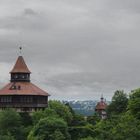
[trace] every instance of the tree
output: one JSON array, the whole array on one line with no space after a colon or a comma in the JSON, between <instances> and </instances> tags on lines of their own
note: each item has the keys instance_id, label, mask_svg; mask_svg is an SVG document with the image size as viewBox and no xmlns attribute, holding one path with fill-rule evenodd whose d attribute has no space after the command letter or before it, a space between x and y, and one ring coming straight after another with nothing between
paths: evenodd
<instances>
[{"instance_id":1,"label":"tree","mask_svg":"<svg viewBox=\"0 0 140 140\"><path fill-rule=\"evenodd\" d=\"M32 115L32 119L34 124L38 123L40 119L46 118L49 117L57 117L55 118L59 117L59 116L54 109L48 108L44 109L46 110L40 110L36 112L35 111Z\"/></svg>"},{"instance_id":2,"label":"tree","mask_svg":"<svg viewBox=\"0 0 140 140\"><path fill-rule=\"evenodd\" d=\"M82 140L97 140L91 137L88 137L86 138L79 139Z\"/></svg>"},{"instance_id":3,"label":"tree","mask_svg":"<svg viewBox=\"0 0 140 140\"><path fill-rule=\"evenodd\" d=\"M55 111L59 116L60 117L64 119L68 124L70 124L73 118L73 116L68 106L67 106L63 104L59 101L49 101L49 108L55 110Z\"/></svg>"},{"instance_id":4,"label":"tree","mask_svg":"<svg viewBox=\"0 0 140 140\"><path fill-rule=\"evenodd\" d=\"M99 140L113 140L111 139L115 136L112 135L112 131L111 131L115 125L116 125L118 120L111 119L109 120L102 120L95 125L94 128L94 134L95 132L94 138L98 139Z\"/></svg>"},{"instance_id":5,"label":"tree","mask_svg":"<svg viewBox=\"0 0 140 140\"><path fill-rule=\"evenodd\" d=\"M31 115L28 113L26 112L22 113L24 112L20 113L19 112L20 116L21 120L20 118L21 122L21 125L22 123L23 127L22 131L24 132L24 137L26 138L28 135L32 127L33 123Z\"/></svg>"},{"instance_id":6,"label":"tree","mask_svg":"<svg viewBox=\"0 0 140 140\"><path fill-rule=\"evenodd\" d=\"M22 124L26 127L27 125L27 127L32 125L32 119L31 115L27 112L22 113L24 112L20 113L19 113L21 120Z\"/></svg>"},{"instance_id":7,"label":"tree","mask_svg":"<svg viewBox=\"0 0 140 140\"><path fill-rule=\"evenodd\" d=\"M107 110L108 115L114 114L117 115L121 113L126 111L128 102L127 94L125 93L123 93L125 92L121 90L117 90L114 94L113 98L112 96L112 101L110 105L108 105Z\"/></svg>"},{"instance_id":8,"label":"tree","mask_svg":"<svg viewBox=\"0 0 140 140\"><path fill-rule=\"evenodd\" d=\"M83 116L79 114L74 114L73 119L71 123L72 126L84 126L88 123L87 122L84 117L85 116Z\"/></svg>"},{"instance_id":9,"label":"tree","mask_svg":"<svg viewBox=\"0 0 140 140\"><path fill-rule=\"evenodd\" d=\"M61 134L63 133L58 130L56 130L52 136L52 139L55 140L65 140L65 138L63 134Z\"/></svg>"},{"instance_id":10,"label":"tree","mask_svg":"<svg viewBox=\"0 0 140 140\"><path fill-rule=\"evenodd\" d=\"M22 140L20 139L24 140L25 139L22 125L21 124L21 119L19 114L15 111L11 109L6 110L2 111L0 113L0 132L1 136L5 136L4 135L8 137L9 135L9 137L12 136L17 140Z\"/></svg>"},{"instance_id":11,"label":"tree","mask_svg":"<svg viewBox=\"0 0 140 140\"><path fill-rule=\"evenodd\" d=\"M75 113L75 112L72 108L69 103L64 104L69 108L69 110L74 117Z\"/></svg>"},{"instance_id":12,"label":"tree","mask_svg":"<svg viewBox=\"0 0 140 140\"><path fill-rule=\"evenodd\" d=\"M98 123L100 120L100 118L98 114L96 113L92 116L88 116L87 118L87 122L93 125L97 125L95 124Z\"/></svg>"},{"instance_id":13,"label":"tree","mask_svg":"<svg viewBox=\"0 0 140 140\"><path fill-rule=\"evenodd\" d=\"M70 140L70 136L68 132L68 127L66 123L63 119L51 117L47 118L45 118L40 120L31 131L28 137L28 140L47 140L45 139L50 140Z\"/></svg>"},{"instance_id":14,"label":"tree","mask_svg":"<svg viewBox=\"0 0 140 140\"><path fill-rule=\"evenodd\" d=\"M0 140L15 140L13 136L10 135L12 134L8 134L6 135L0 135Z\"/></svg>"},{"instance_id":15,"label":"tree","mask_svg":"<svg viewBox=\"0 0 140 140\"><path fill-rule=\"evenodd\" d=\"M128 104L128 108L131 113L137 118L140 119L140 87L139 89L133 90L130 95L130 99Z\"/></svg>"},{"instance_id":16,"label":"tree","mask_svg":"<svg viewBox=\"0 0 140 140\"><path fill-rule=\"evenodd\" d=\"M111 132L114 137L113 140L138 140L140 137L140 121L135 118L135 117L128 113L124 113L126 114L122 115L120 119L117 124L113 127L112 132Z\"/></svg>"},{"instance_id":17,"label":"tree","mask_svg":"<svg viewBox=\"0 0 140 140\"><path fill-rule=\"evenodd\" d=\"M93 125L89 124L81 126L73 126L69 127L69 132L71 136L71 139L74 140L80 140L82 138L93 137L95 134L93 129Z\"/></svg>"}]
</instances>

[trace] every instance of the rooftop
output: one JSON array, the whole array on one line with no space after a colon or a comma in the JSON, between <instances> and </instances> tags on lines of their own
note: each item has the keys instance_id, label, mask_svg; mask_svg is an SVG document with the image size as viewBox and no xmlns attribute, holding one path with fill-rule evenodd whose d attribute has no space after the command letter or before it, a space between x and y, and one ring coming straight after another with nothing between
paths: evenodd
<instances>
[{"instance_id":1,"label":"rooftop","mask_svg":"<svg viewBox=\"0 0 140 140\"><path fill-rule=\"evenodd\" d=\"M31 73L26 64L23 57L21 56L19 56L13 68L10 73Z\"/></svg>"},{"instance_id":2,"label":"rooftop","mask_svg":"<svg viewBox=\"0 0 140 140\"><path fill-rule=\"evenodd\" d=\"M49 94L32 83L30 82L12 82L8 84L0 90L0 95L36 95L49 96Z\"/></svg>"}]
</instances>

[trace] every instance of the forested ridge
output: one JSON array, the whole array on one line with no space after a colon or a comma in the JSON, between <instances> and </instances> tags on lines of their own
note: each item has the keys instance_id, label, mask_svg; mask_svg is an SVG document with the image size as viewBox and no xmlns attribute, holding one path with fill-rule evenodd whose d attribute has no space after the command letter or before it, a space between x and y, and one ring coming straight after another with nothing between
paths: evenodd
<instances>
[{"instance_id":1,"label":"forested ridge","mask_svg":"<svg viewBox=\"0 0 140 140\"><path fill-rule=\"evenodd\" d=\"M44 110L37 111L31 114L25 113L18 113L11 109L4 110L0 112L0 140L139 140L140 136L140 89L135 89L129 94L124 93L124 91L119 90L115 92L111 102L108 106L106 110L108 115L107 114L107 119L103 120L100 119L99 115L95 113L91 116L86 117L75 113L69 105L70 104L64 104L58 101L53 100L49 101L49 107Z\"/></svg>"}]
</instances>

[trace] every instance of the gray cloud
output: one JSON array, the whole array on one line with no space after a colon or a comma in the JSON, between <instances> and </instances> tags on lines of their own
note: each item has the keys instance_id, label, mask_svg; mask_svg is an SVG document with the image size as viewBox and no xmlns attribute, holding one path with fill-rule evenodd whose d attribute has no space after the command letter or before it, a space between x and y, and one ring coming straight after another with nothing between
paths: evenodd
<instances>
[{"instance_id":1,"label":"gray cloud","mask_svg":"<svg viewBox=\"0 0 140 140\"><path fill-rule=\"evenodd\" d=\"M140 43L139 39L140 33L140 2L136 0L123 0L125 1L117 0L118 1L112 0L75 0L59 0L61 1L53 0L44 1L38 0L31 0L27 1L19 0L11 1L13 0L2 0L0 7L0 43L1 41L0 50L0 68L2 75L0 75L0 82L2 86L8 79L8 72L14 63L16 58L18 55L18 46L23 45L23 54L32 72L32 81L34 82L52 94L51 98L64 99L98 99L104 92L104 96L109 100L112 96L114 91L118 89L123 89L128 92L132 89L139 87L140 79L138 75L140 70L139 61L140 57L139 53L140 49Z\"/></svg>"},{"instance_id":2,"label":"gray cloud","mask_svg":"<svg viewBox=\"0 0 140 140\"><path fill-rule=\"evenodd\" d=\"M27 8L24 10L24 14L26 15L33 16L38 14L33 10L29 8Z\"/></svg>"}]
</instances>

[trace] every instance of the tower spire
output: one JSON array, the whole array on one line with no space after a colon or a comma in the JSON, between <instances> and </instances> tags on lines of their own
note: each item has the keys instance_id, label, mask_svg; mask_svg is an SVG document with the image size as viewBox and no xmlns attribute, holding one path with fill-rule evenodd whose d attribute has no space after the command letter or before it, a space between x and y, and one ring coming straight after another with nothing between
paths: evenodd
<instances>
[{"instance_id":1,"label":"tower spire","mask_svg":"<svg viewBox=\"0 0 140 140\"><path fill-rule=\"evenodd\" d=\"M19 50L19 54L22 55L22 47L20 45Z\"/></svg>"},{"instance_id":2,"label":"tower spire","mask_svg":"<svg viewBox=\"0 0 140 140\"><path fill-rule=\"evenodd\" d=\"M30 73L31 73L26 64L22 56L19 56L11 72L10 71L11 75L11 82L17 82L21 81L30 82Z\"/></svg>"},{"instance_id":3,"label":"tower spire","mask_svg":"<svg viewBox=\"0 0 140 140\"><path fill-rule=\"evenodd\" d=\"M104 99L103 94L101 94L101 101L105 100Z\"/></svg>"}]
</instances>

